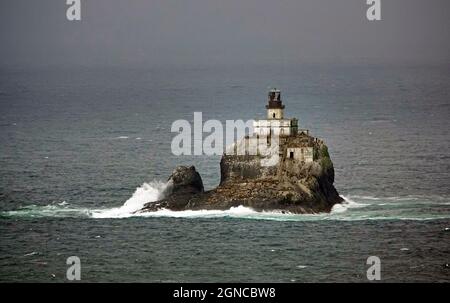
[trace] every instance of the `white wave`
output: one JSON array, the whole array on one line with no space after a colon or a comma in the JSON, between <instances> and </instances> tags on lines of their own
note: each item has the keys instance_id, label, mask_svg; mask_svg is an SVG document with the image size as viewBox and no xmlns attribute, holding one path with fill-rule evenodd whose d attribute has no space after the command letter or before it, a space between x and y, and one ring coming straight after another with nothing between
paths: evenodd
<instances>
[{"instance_id":1,"label":"white wave","mask_svg":"<svg viewBox=\"0 0 450 303\"><path fill-rule=\"evenodd\" d=\"M326 219L328 214L297 214L291 213L281 210L261 211L257 211L249 207L240 205L226 210L194 210L174 211L167 209L162 209L152 212L136 213L132 216L149 217L161 217L184 218L224 218L222 217L231 218L263 220L280 221L312 221Z\"/></svg>"},{"instance_id":2,"label":"white wave","mask_svg":"<svg viewBox=\"0 0 450 303\"><path fill-rule=\"evenodd\" d=\"M384 197L378 196L358 195L352 195L348 197L350 197L360 200L367 200L380 201L378 200L385 201L407 201L416 200L420 199L420 197L412 195L402 196L388 196Z\"/></svg>"},{"instance_id":3,"label":"white wave","mask_svg":"<svg viewBox=\"0 0 450 303\"><path fill-rule=\"evenodd\" d=\"M130 137L126 136L119 136L114 139L127 139Z\"/></svg>"},{"instance_id":4,"label":"white wave","mask_svg":"<svg viewBox=\"0 0 450 303\"><path fill-rule=\"evenodd\" d=\"M328 219L333 219L335 214L339 214L344 212L351 208L363 208L371 204L358 203L346 197L342 196L344 200L342 203L334 205L330 214L321 213L315 214L295 214L280 210L262 211L257 211L249 207L246 207L242 205L225 210L194 210L174 211L167 209L162 209L152 212L136 213L128 214L131 216L154 217L194 218L198 218L200 217L207 218L224 217L257 219L287 221L307 220Z\"/></svg>"},{"instance_id":5,"label":"white wave","mask_svg":"<svg viewBox=\"0 0 450 303\"><path fill-rule=\"evenodd\" d=\"M171 188L171 184L158 181L154 181L149 183L144 183L142 186L138 187L131 197L120 207L103 210L95 210L91 212L92 218L115 218L128 217L133 215L137 211L143 208L144 204L162 199L169 192Z\"/></svg>"},{"instance_id":6,"label":"white wave","mask_svg":"<svg viewBox=\"0 0 450 303\"><path fill-rule=\"evenodd\" d=\"M348 221L371 220L427 220L446 219L450 218L450 214L434 213L423 214L407 207L403 213L393 212L387 207L401 202L387 201L377 201L369 199L357 198L357 196L343 196L344 202L334 205L330 213L302 214L295 214L280 210L263 211L261 212L242 205L225 210L196 210L174 211L167 209L161 209L157 211L142 213L138 212L146 203L161 200L173 189L171 184L158 181L153 181L138 187L130 198L120 207L101 209L78 208L68 204L66 201L56 202L46 206L30 205L11 211L1 212L0 215L13 216L42 217L75 217L98 218L153 217L192 218L219 218L223 217L232 218L264 220L283 221L314 221L327 220Z\"/></svg>"},{"instance_id":7,"label":"white wave","mask_svg":"<svg viewBox=\"0 0 450 303\"><path fill-rule=\"evenodd\" d=\"M207 218L220 217L240 217L257 216L265 213L255 211L251 208L240 205L241 206L233 207L227 210L194 210L174 211L167 209L161 209L157 211L151 212L140 213L135 215L146 217L164 217L187 218L192 218L203 217Z\"/></svg>"},{"instance_id":8,"label":"white wave","mask_svg":"<svg viewBox=\"0 0 450 303\"><path fill-rule=\"evenodd\" d=\"M341 213L347 211L348 207L345 203L344 205L345 202L344 202L340 204L336 204L332 207L331 212L332 214Z\"/></svg>"},{"instance_id":9,"label":"white wave","mask_svg":"<svg viewBox=\"0 0 450 303\"><path fill-rule=\"evenodd\" d=\"M421 196L416 195L396 196L388 196L384 197L376 196L352 195L348 197L350 197L357 200L361 202L380 207L404 207L406 208L422 206L436 206L441 205L443 206L450 205L450 196L427 195Z\"/></svg>"},{"instance_id":10,"label":"white wave","mask_svg":"<svg viewBox=\"0 0 450 303\"><path fill-rule=\"evenodd\" d=\"M44 217L90 217L91 210L87 208L83 208L69 207L67 203L65 204L59 203L57 204L52 204L43 206L39 205L31 205L25 206L17 210L2 212L1 214L8 216L14 216L37 217L35 218Z\"/></svg>"},{"instance_id":11,"label":"white wave","mask_svg":"<svg viewBox=\"0 0 450 303\"><path fill-rule=\"evenodd\" d=\"M336 204L332 207L331 214L335 214L342 213L346 211L350 208L360 208L365 207L371 205L369 204L356 202L349 198L345 196L341 195L341 196L344 200L342 203Z\"/></svg>"}]
</instances>

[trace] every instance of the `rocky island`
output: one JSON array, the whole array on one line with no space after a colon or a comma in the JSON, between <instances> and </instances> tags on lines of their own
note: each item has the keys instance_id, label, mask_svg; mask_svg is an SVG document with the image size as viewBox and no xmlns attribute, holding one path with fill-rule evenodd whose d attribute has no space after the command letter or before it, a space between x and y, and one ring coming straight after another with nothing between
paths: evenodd
<instances>
[{"instance_id":1,"label":"rocky island","mask_svg":"<svg viewBox=\"0 0 450 303\"><path fill-rule=\"evenodd\" d=\"M201 177L194 167L180 166L175 169L168 180L170 185L163 200L147 203L139 212L156 211L160 209L168 209L176 211L186 210L215 209L223 210L242 205L258 211L277 211L304 214L324 212L329 212L335 204L343 201L334 186L334 169L327 147L323 141L310 135L308 130L298 128L298 119L284 119L284 108L279 90L273 89L269 91L267 108L267 118L263 120L254 120L253 125L254 131L252 135L243 137L227 148L220 161L221 179L219 186L212 190L205 191Z\"/></svg>"}]
</instances>

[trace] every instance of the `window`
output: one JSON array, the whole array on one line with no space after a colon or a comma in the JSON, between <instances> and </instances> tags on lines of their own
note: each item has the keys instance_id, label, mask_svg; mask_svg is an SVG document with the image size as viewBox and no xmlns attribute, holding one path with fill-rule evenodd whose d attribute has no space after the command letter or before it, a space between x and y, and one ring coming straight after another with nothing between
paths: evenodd
<instances>
[{"instance_id":1,"label":"window","mask_svg":"<svg viewBox=\"0 0 450 303\"><path fill-rule=\"evenodd\" d=\"M273 113L273 118L275 118L275 113Z\"/></svg>"},{"instance_id":2,"label":"window","mask_svg":"<svg viewBox=\"0 0 450 303\"><path fill-rule=\"evenodd\" d=\"M294 156L294 152L291 151L290 153L290 157L292 160Z\"/></svg>"}]
</instances>

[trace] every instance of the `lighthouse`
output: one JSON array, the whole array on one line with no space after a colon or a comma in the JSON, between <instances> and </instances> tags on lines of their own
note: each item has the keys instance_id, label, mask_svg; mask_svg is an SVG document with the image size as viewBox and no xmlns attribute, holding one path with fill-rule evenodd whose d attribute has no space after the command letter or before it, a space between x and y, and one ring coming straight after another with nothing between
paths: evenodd
<instances>
[{"instance_id":1,"label":"lighthouse","mask_svg":"<svg viewBox=\"0 0 450 303\"><path fill-rule=\"evenodd\" d=\"M277 167L281 162L290 165L300 165L313 162L315 156L314 147L321 143L315 138L309 135L309 129L298 129L298 119L294 118L288 119L284 117L284 111L285 107L281 99L281 91L275 88L269 90L266 107L267 113L265 119L253 120L253 134L245 136L243 138L228 146L224 155L231 156L237 155L239 156L254 157L264 167ZM254 173L254 171L248 173L249 175ZM268 172L276 174L276 171Z\"/></svg>"},{"instance_id":2,"label":"lighthouse","mask_svg":"<svg viewBox=\"0 0 450 303\"><path fill-rule=\"evenodd\" d=\"M275 88L269 91L268 96L268 105L266 105L267 113L267 119L283 119L284 115L283 114L285 106L282 104L281 97L281 91Z\"/></svg>"},{"instance_id":3,"label":"lighthouse","mask_svg":"<svg viewBox=\"0 0 450 303\"><path fill-rule=\"evenodd\" d=\"M255 120L253 124L254 134L258 136L270 136L274 135L279 136L293 136L297 134L298 128L298 120L294 118L292 119L284 119L284 109L285 107L281 99L281 90L274 88L268 91L268 102L266 106L267 111L267 115L266 119L259 120Z\"/></svg>"}]
</instances>

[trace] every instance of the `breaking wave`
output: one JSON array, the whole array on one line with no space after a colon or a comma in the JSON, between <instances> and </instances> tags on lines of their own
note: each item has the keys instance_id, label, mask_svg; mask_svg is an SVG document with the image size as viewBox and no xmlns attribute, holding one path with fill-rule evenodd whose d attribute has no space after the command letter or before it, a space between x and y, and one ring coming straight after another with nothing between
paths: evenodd
<instances>
[{"instance_id":1,"label":"breaking wave","mask_svg":"<svg viewBox=\"0 0 450 303\"><path fill-rule=\"evenodd\" d=\"M92 211L92 218L115 218L128 217L133 215L137 211L143 208L146 203L157 201L162 199L170 192L172 187L170 183L165 183L158 181L154 181L150 183L144 183L142 186L138 187L131 197L120 207L103 210L96 210Z\"/></svg>"},{"instance_id":2,"label":"breaking wave","mask_svg":"<svg viewBox=\"0 0 450 303\"><path fill-rule=\"evenodd\" d=\"M334 205L330 213L308 214L294 214L275 210L259 212L244 206L233 207L227 210L197 210L173 211L166 209L162 209L155 212L137 213L146 203L158 201L171 192L172 184L157 181L142 184L122 206L110 208L94 209L75 207L65 201L44 206L29 205L13 211L0 212L0 216L15 217L79 217L99 219L110 218L149 217L196 218L229 218L252 219L283 221L307 221L330 220L348 221L369 220L425 220L450 219L450 206L448 197L423 197L417 196L395 197L383 197L348 195L343 197L344 202Z\"/></svg>"}]
</instances>

